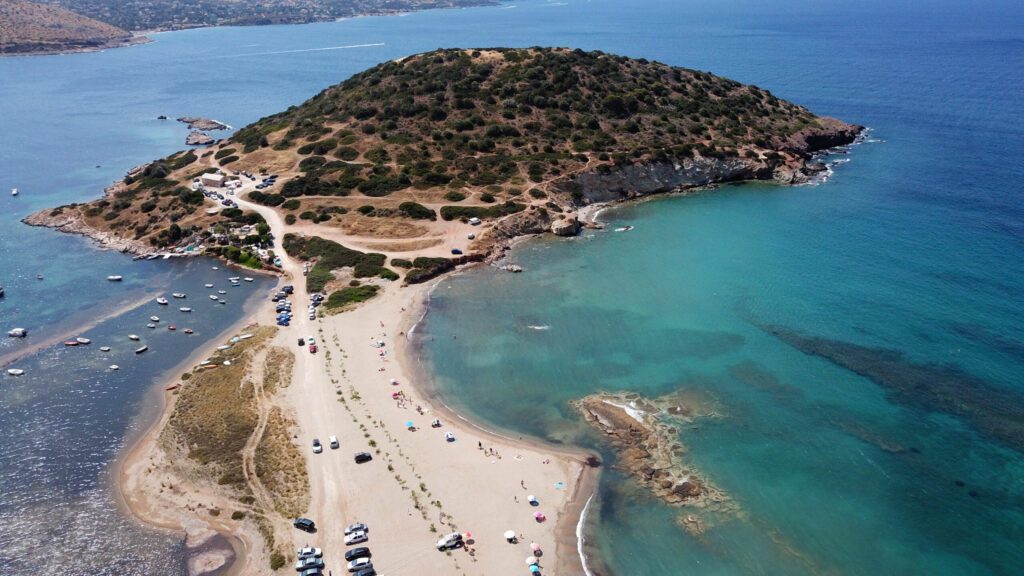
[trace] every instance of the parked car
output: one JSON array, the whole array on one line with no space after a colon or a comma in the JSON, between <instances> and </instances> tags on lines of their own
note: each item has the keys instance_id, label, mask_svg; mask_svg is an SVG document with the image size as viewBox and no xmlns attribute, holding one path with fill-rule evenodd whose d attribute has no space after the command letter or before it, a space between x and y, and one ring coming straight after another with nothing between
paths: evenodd
<instances>
[{"instance_id":1,"label":"parked car","mask_svg":"<svg viewBox=\"0 0 1024 576\"><path fill-rule=\"evenodd\" d=\"M451 254L456 255L461 255L463 254L462 250L458 249L451 249Z\"/></svg>"},{"instance_id":2,"label":"parked car","mask_svg":"<svg viewBox=\"0 0 1024 576\"><path fill-rule=\"evenodd\" d=\"M372 568L372 561L368 558L359 558L348 563L347 568L349 572L356 572L368 568Z\"/></svg>"},{"instance_id":3,"label":"parked car","mask_svg":"<svg viewBox=\"0 0 1024 576\"><path fill-rule=\"evenodd\" d=\"M333 449L338 449L340 446L339 442L337 438L337 437L333 435L329 437L329 444L332 450Z\"/></svg>"},{"instance_id":4,"label":"parked car","mask_svg":"<svg viewBox=\"0 0 1024 576\"><path fill-rule=\"evenodd\" d=\"M318 454L322 452L322 445L318 438L314 438L312 444L313 453Z\"/></svg>"},{"instance_id":5,"label":"parked car","mask_svg":"<svg viewBox=\"0 0 1024 576\"><path fill-rule=\"evenodd\" d=\"M309 557L322 557L322 549L309 546L305 546L297 551L297 558L302 559Z\"/></svg>"},{"instance_id":6,"label":"parked car","mask_svg":"<svg viewBox=\"0 0 1024 576\"><path fill-rule=\"evenodd\" d=\"M457 548L463 545L463 538L462 533L451 533L443 537L437 541L436 547L439 551L443 551Z\"/></svg>"},{"instance_id":7,"label":"parked car","mask_svg":"<svg viewBox=\"0 0 1024 576\"><path fill-rule=\"evenodd\" d=\"M344 556L346 561L351 561L360 558L371 558L372 555L368 547L358 547L346 551Z\"/></svg>"},{"instance_id":8,"label":"parked car","mask_svg":"<svg viewBox=\"0 0 1024 576\"><path fill-rule=\"evenodd\" d=\"M324 566L324 562L322 558L310 556L298 560L295 565L295 570L300 572L312 569L322 570Z\"/></svg>"},{"instance_id":9,"label":"parked car","mask_svg":"<svg viewBox=\"0 0 1024 576\"><path fill-rule=\"evenodd\" d=\"M368 540L368 536L366 532L362 531L357 531L344 536L344 545L350 545L359 544Z\"/></svg>"},{"instance_id":10,"label":"parked car","mask_svg":"<svg viewBox=\"0 0 1024 576\"><path fill-rule=\"evenodd\" d=\"M368 526L363 523L356 523L351 525L350 525L344 530L344 534L347 535L357 531L369 532Z\"/></svg>"},{"instance_id":11,"label":"parked car","mask_svg":"<svg viewBox=\"0 0 1024 576\"><path fill-rule=\"evenodd\" d=\"M298 529L308 532L312 532L315 531L315 522L310 519L301 517L297 518L293 521L293 526Z\"/></svg>"},{"instance_id":12,"label":"parked car","mask_svg":"<svg viewBox=\"0 0 1024 576\"><path fill-rule=\"evenodd\" d=\"M372 460L372 455L367 452L358 452L354 457L355 463L359 464L368 462Z\"/></svg>"},{"instance_id":13,"label":"parked car","mask_svg":"<svg viewBox=\"0 0 1024 576\"><path fill-rule=\"evenodd\" d=\"M317 352L317 348L316 344L309 344L309 352L314 354Z\"/></svg>"},{"instance_id":14,"label":"parked car","mask_svg":"<svg viewBox=\"0 0 1024 576\"><path fill-rule=\"evenodd\" d=\"M303 338L298 338L298 344L300 347L305 345L305 342Z\"/></svg>"},{"instance_id":15,"label":"parked car","mask_svg":"<svg viewBox=\"0 0 1024 576\"><path fill-rule=\"evenodd\" d=\"M323 576L322 570L319 568L312 568L307 570L306 570L299 573L299 576Z\"/></svg>"},{"instance_id":16,"label":"parked car","mask_svg":"<svg viewBox=\"0 0 1024 576\"><path fill-rule=\"evenodd\" d=\"M368 568L365 568L356 572L354 576L376 576L377 574L374 568L372 566Z\"/></svg>"}]
</instances>

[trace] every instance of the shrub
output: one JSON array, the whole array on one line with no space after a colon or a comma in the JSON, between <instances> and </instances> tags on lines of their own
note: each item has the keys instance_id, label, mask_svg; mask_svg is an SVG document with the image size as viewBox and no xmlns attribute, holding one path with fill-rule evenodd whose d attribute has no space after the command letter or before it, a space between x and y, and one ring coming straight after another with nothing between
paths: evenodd
<instances>
[{"instance_id":1,"label":"shrub","mask_svg":"<svg viewBox=\"0 0 1024 576\"><path fill-rule=\"evenodd\" d=\"M459 202L465 199L466 195L460 192L456 191L451 191L446 193L444 197L447 200L451 202Z\"/></svg>"},{"instance_id":2,"label":"shrub","mask_svg":"<svg viewBox=\"0 0 1024 576\"><path fill-rule=\"evenodd\" d=\"M365 301L375 296L380 289L379 286L367 284L369 285L349 286L333 292L329 295L324 305L329 310L342 308L348 305Z\"/></svg>"},{"instance_id":3,"label":"shrub","mask_svg":"<svg viewBox=\"0 0 1024 576\"><path fill-rule=\"evenodd\" d=\"M284 556L279 552L274 551L270 556L270 568L275 571L280 569L285 566L286 560Z\"/></svg>"},{"instance_id":4,"label":"shrub","mask_svg":"<svg viewBox=\"0 0 1024 576\"><path fill-rule=\"evenodd\" d=\"M339 158L343 160L351 162L357 159L360 153L354 148L347 146L343 146L338 148L334 151L334 155Z\"/></svg>"},{"instance_id":5,"label":"shrub","mask_svg":"<svg viewBox=\"0 0 1024 576\"><path fill-rule=\"evenodd\" d=\"M294 225L297 219L296 218L294 214L287 214L284 219L285 223L288 225Z\"/></svg>"},{"instance_id":6,"label":"shrub","mask_svg":"<svg viewBox=\"0 0 1024 576\"><path fill-rule=\"evenodd\" d=\"M391 265L396 267L409 269L413 267L413 262L408 260L395 258L391 260Z\"/></svg>"},{"instance_id":7,"label":"shrub","mask_svg":"<svg viewBox=\"0 0 1024 576\"><path fill-rule=\"evenodd\" d=\"M225 158L224 158L219 161L219 165L224 166L239 160L239 156L229 156Z\"/></svg>"},{"instance_id":8,"label":"shrub","mask_svg":"<svg viewBox=\"0 0 1024 576\"><path fill-rule=\"evenodd\" d=\"M230 148L225 148L218 151L214 154L214 158L218 160L231 155L235 153L236 149L228 147Z\"/></svg>"},{"instance_id":9,"label":"shrub","mask_svg":"<svg viewBox=\"0 0 1024 576\"><path fill-rule=\"evenodd\" d=\"M509 201L504 203L492 206L485 207L469 206L445 206L441 208L441 216L444 220L448 221L461 218L470 218L475 217L483 219L492 218L497 218L525 210L525 205Z\"/></svg>"},{"instance_id":10,"label":"shrub","mask_svg":"<svg viewBox=\"0 0 1024 576\"><path fill-rule=\"evenodd\" d=\"M295 210L299 208L301 203L298 199L293 198L283 202L282 207L287 210Z\"/></svg>"},{"instance_id":11,"label":"shrub","mask_svg":"<svg viewBox=\"0 0 1024 576\"><path fill-rule=\"evenodd\" d=\"M480 201L487 203L492 203L496 201L496 199L491 193L485 192L480 195Z\"/></svg>"},{"instance_id":12,"label":"shrub","mask_svg":"<svg viewBox=\"0 0 1024 576\"><path fill-rule=\"evenodd\" d=\"M416 219L425 219L433 221L437 219L437 215L435 211L415 202L408 201L400 204L398 208L399 213L409 218Z\"/></svg>"}]
</instances>

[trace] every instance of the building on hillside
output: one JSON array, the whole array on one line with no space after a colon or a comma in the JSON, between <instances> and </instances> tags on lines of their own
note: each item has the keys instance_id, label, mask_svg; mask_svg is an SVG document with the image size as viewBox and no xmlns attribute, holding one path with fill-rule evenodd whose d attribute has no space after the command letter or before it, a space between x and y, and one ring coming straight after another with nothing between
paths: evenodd
<instances>
[{"instance_id":1,"label":"building on hillside","mask_svg":"<svg viewBox=\"0 0 1024 576\"><path fill-rule=\"evenodd\" d=\"M203 186L219 188L224 186L225 177L223 174L211 173L201 175L201 183Z\"/></svg>"}]
</instances>

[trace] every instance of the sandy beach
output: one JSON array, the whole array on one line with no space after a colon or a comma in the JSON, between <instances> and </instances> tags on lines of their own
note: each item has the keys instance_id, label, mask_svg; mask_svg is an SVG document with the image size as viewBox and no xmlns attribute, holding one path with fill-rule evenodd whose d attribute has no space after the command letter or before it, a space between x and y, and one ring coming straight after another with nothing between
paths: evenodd
<instances>
[{"instance_id":1,"label":"sandy beach","mask_svg":"<svg viewBox=\"0 0 1024 576\"><path fill-rule=\"evenodd\" d=\"M304 515L317 523L317 533L309 534L290 528L290 518L277 517L273 524L291 536L292 550L307 545L323 548L326 570L345 573L343 529L355 522L367 523L374 565L381 574L465 573L483 575L525 573L533 542L540 547L539 562L544 574L583 574L576 533L580 513L594 489L597 469L586 465L587 454L554 449L536 441L495 435L447 410L433 394L405 336L421 317L431 284L405 287L389 282L376 297L353 310L311 321L298 309L308 303L299 263L282 254L283 267L296 291L291 299L298 312L291 326L280 329L269 345L289 348L295 355L291 386L281 388L271 401L296 423L291 434L306 460L312 502ZM215 531L238 540L234 573L270 573L266 549L254 524L209 514L210 508L231 509L231 505L186 479L158 475L166 455L155 440L174 406L170 393L161 421L132 448L122 465L121 486L127 508L144 522L184 531L194 540ZM452 531L468 534L468 546L446 553L435 549L436 540ZM240 204L262 213L276 233L284 227L275 211L240 200ZM273 308L269 302L247 321L273 325ZM194 574L218 574L216 559L190 570ZM319 349L315 354L296 344L299 338L315 337ZM373 461L356 465L353 454L364 451L372 453ZM317 437L325 446L322 454L312 454L311 443ZM330 435L339 438L339 449L327 448ZM503 537L509 529L517 535L514 545ZM221 342L216 342L195 359L203 357ZM179 382L176 376L159 387ZM527 501L534 495L536 507Z\"/></svg>"}]
</instances>

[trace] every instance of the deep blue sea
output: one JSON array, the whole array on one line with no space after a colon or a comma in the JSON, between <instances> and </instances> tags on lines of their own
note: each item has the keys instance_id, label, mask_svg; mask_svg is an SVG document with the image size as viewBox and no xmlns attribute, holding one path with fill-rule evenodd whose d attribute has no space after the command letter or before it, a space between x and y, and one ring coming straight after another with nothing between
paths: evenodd
<instances>
[{"instance_id":1,"label":"deep blue sea","mask_svg":"<svg viewBox=\"0 0 1024 576\"><path fill-rule=\"evenodd\" d=\"M705 70L760 86L821 113L871 127L870 140L840 157L827 184L792 188L746 185L619 208L603 214L613 227L627 222L637 227L629 233L589 232L578 239L526 242L511 257L528 270L519 276L481 269L448 280L437 289L423 331L424 350L445 399L499 428L604 450L567 403L596 390L634 390L650 397L682 389L716 413L680 430L691 463L732 497L740 513L709 520L704 536L694 537L676 526L675 515L609 466L587 528L588 548L614 574L1017 574L1024 563L1024 417L1024 208L1024 7L1017 2L608 0L527 1L498 6L299 26L205 29L155 35L153 44L92 54L0 59L0 281L9 294L0 304L0 328L28 327L29 342L0 341L0 357L9 358L34 340L78 335L77 328L158 293L200 286L215 274L206 261L134 263L122 255L96 251L81 239L23 226L17 220L35 209L93 198L130 167L182 148L186 128L158 114L210 116L237 127L285 108L379 61L440 47L558 45L602 50ZM108 479L115 456L155 404L153 380L186 357L193 347L180 332L147 334L142 322L156 306L149 303L90 327L91 348L48 348L15 361L27 375L0 378L0 558L3 573L34 574L28 547L44 543L62 574L173 574L182 572L181 541L120 518ZM244 297L195 319L199 343L243 315ZM122 353L128 331L152 338L153 356L98 358L101 339ZM102 279L114 273L127 277L119 286Z\"/></svg>"}]
</instances>

